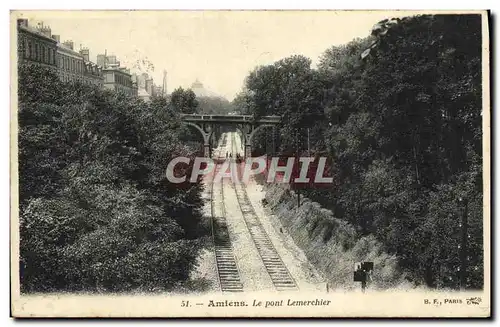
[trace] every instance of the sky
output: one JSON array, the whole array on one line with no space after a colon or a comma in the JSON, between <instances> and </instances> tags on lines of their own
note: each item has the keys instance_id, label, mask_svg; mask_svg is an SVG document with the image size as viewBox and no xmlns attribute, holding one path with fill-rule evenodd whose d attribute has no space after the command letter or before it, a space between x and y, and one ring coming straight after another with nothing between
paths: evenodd
<instances>
[{"instance_id":1,"label":"sky","mask_svg":"<svg viewBox=\"0 0 500 327\"><path fill-rule=\"evenodd\" d=\"M162 85L163 70L167 70L167 87L169 93L178 87L188 88L197 78L209 90L231 100L242 88L245 78L256 66L269 64L291 55L298 54L308 57L316 64L321 54L329 47L347 43L357 37L368 36L373 25L383 19L401 15L403 12L369 11L24 11L16 13L17 17L28 18L32 26L41 21L52 28L52 34L60 34L61 41L73 40L77 51L81 46L89 48L91 60L95 62L96 56L106 50L109 55L116 55L119 61L130 68L140 59L154 63L154 71L149 71L157 85Z\"/></svg>"}]
</instances>

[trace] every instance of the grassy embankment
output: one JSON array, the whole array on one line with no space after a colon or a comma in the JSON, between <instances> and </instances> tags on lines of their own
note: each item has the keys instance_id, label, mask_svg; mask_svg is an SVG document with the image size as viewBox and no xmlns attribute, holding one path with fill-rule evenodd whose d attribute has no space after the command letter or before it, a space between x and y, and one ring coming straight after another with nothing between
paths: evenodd
<instances>
[{"instance_id":1,"label":"grassy embankment","mask_svg":"<svg viewBox=\"0 0 500 327\"><path fill-rule=\"evenodd\" d=\"M404 275L399 268L397 262L397 257L384 252L381 244L372 236L360 237L353 226L334 217L331 211L323 208L319 204L301 196L301 206L297 209L297 195L282 184L268 184L264 185L265 193L265 204L278 218L299 247L303 250L309 260L327 279L330 289L352 289L360 286L353 281L353 271L355 262L368 261L374 262L374 269L370 289L382 290L398 288L413 288L412 284L405 280Z\"/></svg>"}]
</instances>

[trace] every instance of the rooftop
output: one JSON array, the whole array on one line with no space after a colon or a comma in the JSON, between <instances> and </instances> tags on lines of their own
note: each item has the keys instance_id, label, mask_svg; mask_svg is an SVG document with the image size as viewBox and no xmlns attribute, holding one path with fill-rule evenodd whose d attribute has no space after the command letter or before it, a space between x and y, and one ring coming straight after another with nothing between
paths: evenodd
<instances>
[{"instance_id":1,"label":"rooftop","mask_svg":"<svg viewBox=\"0 0 500 327\"><path fill-rule=\"evenodd\" d=\"M51 41L55 43L57 43L57 41L51 37L48 36L44 34L38 29L30 26L18 25L18 29L24 30L31 33Z\"/></svg>"}]
</instances>

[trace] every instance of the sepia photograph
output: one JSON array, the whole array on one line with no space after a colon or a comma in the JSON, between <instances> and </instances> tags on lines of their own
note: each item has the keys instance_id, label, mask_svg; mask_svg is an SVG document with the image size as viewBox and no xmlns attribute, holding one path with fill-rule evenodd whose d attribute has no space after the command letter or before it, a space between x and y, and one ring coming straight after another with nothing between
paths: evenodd
<instances>
[{"instance_id":1,"label":"sepia photograph","mask_svg":"<svg viewBox=\"0 0 500 327\"><path fill-rule=\"evenodd\" d=\"M239 10L11 10L10 15L11 56L10 161L11 202L10 221L11 317L144 317L161 318L272 317L331 318L366 317L491 317L490 182L490 12L486 11Z\"/></svg>"}]
</instances>

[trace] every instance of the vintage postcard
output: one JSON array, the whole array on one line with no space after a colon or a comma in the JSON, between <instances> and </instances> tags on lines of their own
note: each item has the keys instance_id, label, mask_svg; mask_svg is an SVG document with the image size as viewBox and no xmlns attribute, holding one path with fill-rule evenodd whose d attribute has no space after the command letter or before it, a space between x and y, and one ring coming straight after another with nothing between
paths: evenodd
<instances>
[{"instance_id":1,"label":"vintage postcard","mask_svg":"<svg viewBox=\"0 0 500 327\"><path fill-rule=\"evenodd\" d=\"M11 316L16 317L337 317L491 317L490 180L490 66L489 13L485 11L200 11L37 11L11 11Z\"/></svg>"}]
</instances>

